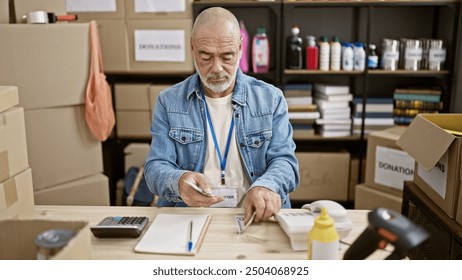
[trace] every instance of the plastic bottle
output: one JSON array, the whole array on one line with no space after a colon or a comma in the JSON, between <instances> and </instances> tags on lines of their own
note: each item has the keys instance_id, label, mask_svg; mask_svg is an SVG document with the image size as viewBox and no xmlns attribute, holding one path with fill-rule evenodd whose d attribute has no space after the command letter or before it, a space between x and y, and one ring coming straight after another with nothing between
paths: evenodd
<instances>
[{"instance_id":1,"label":"plastic bottle","mask_svg":"<svg viewBox=\"0 0 462 280\"><path fill-rule=\"evenodd\" d=\"M239 65L242 72L247 73L249 70L249 63L248 59L249 51L249 36L247 31L243 20L239 20L240 26L240 32L242 40L242 56L240 60L240 64Z\"/></svg>"},{"instance_id":2,"label":"plastic bottle","mask_svg":"<svg viewBox=\"0 0 462 280\"><path fill-rule=\"evenodd\" d=\"M316 41L314 36L307 36L306 59L306 69L313 70L319 69L318 68L318 60L319 50L317 46L316 45Z\"/></svg>"},{"instance_id":3,"label":"plastic bottle","mask_svg":"<svg viewBox=\"0 0 462 280\"><path fill-rule=\"evenodd\" d=\"M299 37L300 30L298 26L294 25L291 30L291 35L288 39L287 50L287 67L290 69L301 69L302 67L302 46L303 42L301 37Z\"/></svg>"},{"instance_id":4,"label":"plastic bottle","mask_svg":"<svg viewBox=\"0 0 462 280\"><path fill-rule=\"evenodd\" d=\"M340 244L339 239L339 235L334 226L334 222L327 212L327 208L322 208L321 213L315 220L314 224L308 235L308 260L339 260L339 248Z\"/></svg>"},{"instance_id":5,"label":"plastic bottle","mask_svg":"<svg viewBox=\"0 0 462 280\"><path fill-rule=\"evenodd\" d=\"M252 64L254 73L267 73L269 70L269 56L270 52L268 39L266 33L266 29L262 27L257 28L257 32L253 38L252 49Z\"/></svg>"},{"instance_id":6,"label":"plastic bottle","mask_svg":"<svg viewBox=\"0 0 462 280\"><path fill-rule=\"evenodd\" d=\"M353 46L354 56L354 70L359 71L364 71L365 69L365 64L366 56L364 48L364 44L360 42L355 42Z\"/></svg>"},{"instance_id":7,"label":"plastic bottle","mask_svg":"<svg viewBox=\"0 0 462 280\"><path fill-rule=\"evenodd\" d=\"M369 45L368 63L368 68L370 69L374 69L378 68L379 63L378 62L378 56L376 52L376 45L372 44Z\"/></svg>"},{"instance_id":8,"label":"plastic bottle","mask_svg":"<svg viewBox=\"0 0 462 280\"><path fill-rule=\"evenodd\" d=\"M351 43L345 42L343 43L342 54L342 69L346 71L351 71L353 70L354 58L354 54L353 49Z\"/></svg>"},{"instance_id":9,"label":"plastic bottle","mask_svg":"<svg viewBox=\"0 0 462 280\"><path fill-rule=\"evenodd\" d=\"M330 45L328 42L326 37L324 36L322 36L319 42L319 69L323 71L327 71L329 70L330 50Z\"/></svg>"},{"instance_id":10,"label":"plastic bottle","mask_svg":"<svg viewBox=\"0 0 462 280\"><path fill-rule=\"evenodd\" d=\"M330 43L330 70L337 71L339 71L341 66L341 45L337 36L334 36L332 41Z\"/></svg>"}]
</instances>

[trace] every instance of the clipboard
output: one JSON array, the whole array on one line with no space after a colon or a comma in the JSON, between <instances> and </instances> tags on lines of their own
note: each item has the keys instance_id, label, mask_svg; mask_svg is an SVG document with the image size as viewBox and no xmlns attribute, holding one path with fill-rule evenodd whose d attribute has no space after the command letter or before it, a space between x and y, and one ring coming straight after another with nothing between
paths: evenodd
<instances>
[{"instance_id":1,"label":"clipboard","mask_svg":"<svg viewBox=\"0 0 462 280\"><path fill-rule=\"evenodd\" d=\"M179 255L195 255L199 250L211 220L211 214L158 214L150 226L135 247L134 251L140 253L168 254ZM193 227L191 233L191 240L194 244L190 252L188 249L188 243L190 240L190 222L193 221Z\"/></svg>"}]
</instances>

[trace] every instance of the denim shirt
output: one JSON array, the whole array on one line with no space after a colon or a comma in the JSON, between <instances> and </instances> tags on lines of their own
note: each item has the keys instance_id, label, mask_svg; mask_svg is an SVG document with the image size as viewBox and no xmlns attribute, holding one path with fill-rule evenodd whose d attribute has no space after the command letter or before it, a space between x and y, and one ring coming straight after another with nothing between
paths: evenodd
<instances>
[{"instance_id":1,"label":"denim shirt","mask_svg":"<svg viewBox=\"0 0 462 280\"><path fill-rule=\"evenodd\" d=\"M298 162L295 156L295 144L292 137L293 133L288 117L288 107L281 90L271 85L244 74L238 69L232 98L237 142L245 173L251 185L249 190L256 186L263 186L279 194L281 198L281 204L283 208L290 208L290 200L287 193L294 191L299 182ZM158 206L185 206L179 195L178 184L179 178L188 171L203 173L205 164L207 137L207 126L204 101L201 96L199 75L195 73L183 81L161 92L155 105L152 124L150 130L152 136L151 149L145 164L145 177L147 184L152 192L159 195Z\"/></svg>"}]
</instances>

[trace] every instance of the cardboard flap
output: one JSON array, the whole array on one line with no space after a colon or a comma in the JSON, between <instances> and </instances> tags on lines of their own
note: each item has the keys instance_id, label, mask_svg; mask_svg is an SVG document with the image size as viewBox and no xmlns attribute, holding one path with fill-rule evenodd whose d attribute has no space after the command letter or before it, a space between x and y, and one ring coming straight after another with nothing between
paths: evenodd
<instances>
[{"instance_id":1,"label":"cardboard flap","mask_svg":"<svg viewBox=\"0 0 462 280\"><path fill-rule=\"evenodd\" d=\"M439 115L421 114L416 116L408 128L398 140L396 144L410 155L428 171L432 168L443 155L456 138L453 134L448 133L443 129L451 127L454 130L454 123L459 123L459 127L462 123L462 115Z\"/></svg>"}]
</instances>

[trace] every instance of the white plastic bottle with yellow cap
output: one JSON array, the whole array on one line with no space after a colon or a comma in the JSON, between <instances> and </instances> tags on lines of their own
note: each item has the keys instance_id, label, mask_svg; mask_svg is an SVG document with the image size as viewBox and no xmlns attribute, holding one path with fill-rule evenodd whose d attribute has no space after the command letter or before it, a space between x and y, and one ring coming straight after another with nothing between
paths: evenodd
<instances>
[{"instance_id":1,"label":"white plastic bottle with yellow cap","mask_svg":"<svg viewBox=\"0 0 462 280\"><path fill-rule=\"evenodd\" d=\"M339 260L339 236L334 226L334 221L329 215L326 208L322 208L321 213L315 220L315 222L308 236L308 260Z\"/></svg>"}]
</instances>

